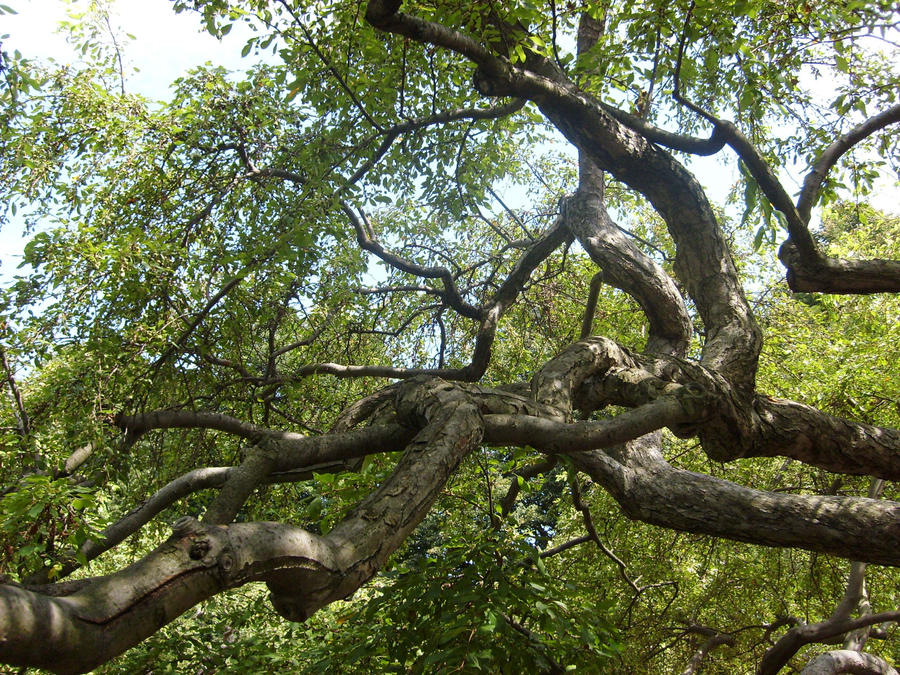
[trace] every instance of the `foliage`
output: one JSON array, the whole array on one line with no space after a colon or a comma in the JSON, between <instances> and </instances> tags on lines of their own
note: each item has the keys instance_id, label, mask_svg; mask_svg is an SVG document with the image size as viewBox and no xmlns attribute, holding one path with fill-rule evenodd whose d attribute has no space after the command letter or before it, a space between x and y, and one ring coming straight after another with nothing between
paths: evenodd
<instances>
[{"instance_id":1,"label":"foliage","mask_svg":"<svg viewBox=\"0 0 900 675\"><path fill-rule=\"evenodd\" d=\"M100 539L104 521L96 515L97 501L93 491L89 488L71 485L67 479L52 480L48 475L27 476L16 489L0 498L0 529L4 539L3 548L0 552L0 574L6 575L10 572L19 574L38 565L45 565L70 549L76 549L88 539ZM81 556L79 562L85 566L88 562ZM53 579L56 574L52 568L48 574Z\"/></svg>"},{"instance_id":2,"label":"foliage","mask_svg":"<svg viewBox=\"0 0 900 675\"><path fill-rule=\"evenodd\" d=\"M12 396L0 402L0 478L9 488L0 501L0 573L25 582L42 569L52 581L73 557L80 576L114 573L162 542L178 516L204 514L215 493L198 491L166 509L129 541L90 563L77 549L172 480L198 467L236 466L253 454L245 440L203 428L172 429L163 434L120 434L118 416L161 410L218 412L257 425L322 436L349 406L383 386L326 366L441 369L466 367L485 329L458 305L479 307L500 292L540 237L557 223L563 201L580 183L578 164L535 105L494 115L472 85L472 64L450 50L390 36L368 25L358 2L176 0L175 11L196 13L209 32L223 39L238 22L256 31L242 51L253 63L241 74L207 64L175 81L171 101L156 102L128 93L121 41L102 2L68 25L86 63L59 67L0 52L0 226L21 219L30 234L19 273L0 294L5 375ZM261 588L249 585L214 598L100 670L104 672L260 672L277 669L301 672L675 672L685 666L710 631L733 638L704 661L706 672L750 672L783 616L814 622L830 615L844 590L848 564L828 556L791 549L770 549L633 523L608 492L563 462L531 473L537 454L529 447L487 447L465 460L420 526L369 586L298 625L275 617ZM897 65L879 45L893 41L897 16L889 3L737 0L615 3L469 3L443 0L403 4L404 11L459 31L523 67L544 58L592 96L628 111L647 105L644 120L699 135L703 119L673 102L674 93L740 125L777 173L811 161L835 138L876 110L897 102ZM766 338L756 385L765 394L804 402L848 421L900 427L900 387L895 377L900 305L891 295L792 294L775 275L774 245L787 223L744 163L735 193L744 204L714 209ZM577 338L596 264L571 234L524 279L498 326L481 384L516 388ZM895 124L867 137L829 176L819 204L827 206L817 238L829 256L900 259L900 220L865 203L898 138ZM259 486L235 521L284 521L324 536L393 473L400 453L378 453L342 470L318 467L294 482ZM775 493L866 495L867 476L839 476L799 462L754 458L718 463L699 451L699 442L664 433L662 447L671 465ZM677 278L675 240L648 201L623 183L607 177L604 203L640 252ZM607 282L601 287L591 329L638 354L650 333L645 307ZM865 582L877 612L900 603L895 569L871 567ZM605 24L593 48L575 54L574 33L584 13ZM710 336L695 304L688 304L695 327L686 359L697 364ZM362 221L378 245L406 261L401 265L363 251ZM92 449L85 464L69 471L66 462L81 446ZM898 662L896 646L886 639L870 650ZM374 426L391 414L384 402L368 418ZM456 308L448 299L447 276L461 292ZM613 419L613 407L591 413L591 420ZM898 500L897 487L888 483L883 497ZM818 77L833 83L825 101Z\"/></svg>"},{"instance_id":3,"label":"foliage","mask_svg":"<svg viewBox=\"0 0 900 675\"><path fill-rule=\"evenodd\" d=\"M331 639L310 652L313 673L337 669L349 672L493 672L511 673L549 669L555 663L572 668L596 667L616 649L610 629L602 620L602 608L596 607L568 582L550 577L536 550L521 542L509 541L502 534L465 541L445 541L425 555L409 559L390 570L364 607L337 618L340 627Z\"/></svg>"}]
</instances>

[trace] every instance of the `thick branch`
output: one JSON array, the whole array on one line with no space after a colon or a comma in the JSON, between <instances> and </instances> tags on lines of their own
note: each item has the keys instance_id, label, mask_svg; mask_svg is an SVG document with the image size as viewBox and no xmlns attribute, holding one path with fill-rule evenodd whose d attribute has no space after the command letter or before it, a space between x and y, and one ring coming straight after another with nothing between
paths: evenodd
<instances>
[{"instance_id":1,"label":"thick branch","mask_svg":"<svg viewBox=\"0 0 900 675\"><path fill-rule=\"evenodd\" d=\"M757 396L754 403L757 420L757 428L742 456L786 456L833 472L857 475L867 475L890 480L900 480L900 430L852 422L834 417L800 403L763 396Z\"/></svg>"},{"instance_id":2,"label":"thick branch","mask_svg":"<svg viewBox=\"0 0 900 675\"><path fill-rule=\"evenodd\" d=\"M385 425L344 432L334 432L325 436L288 438L275 445L278 454L274 457L274 465L255 484L307 481L316 473L326 473L346 470L350 460L362 458L366 455L401 450L411 439L414 432L398 425ZM88 540L79 548L79 552L88 562L116 546L137 531L161 512L186 496L205 489L218 489L235 473L236 467L209 467L191 471L171 481L116 522L104 529L98 540ZM79 567L73 552L63 563L62 569L57 576L63 578ZM30 585L49 582L45 570L27 580Z\"/></svg>"},{"instance_id":3,"label":"thick branch","mask_svg":"<svg viewBox=\"0 0 900 675\"><path fill-rule=\"evenodd\" d=\"M628 441L666 426L679 424L695 419L690 411L694 404L686 406L680 397L670 396L622 413L608 420L568 423L523 415L485 415L486 441L499 445L533 446L549 453L568 453L612 446Z\"/></svg>"},{"instance_id":4,"label":"thick branch","mask_svg":"<svg viewBox=\"0 0 900 675\"><path fill-rule=\"evenodd\" d=\"M577 147L587 153L597 166L646 196L665 220L677 244L676 269L698 306L708 332L704 352L704 362L741 382L752 383L761 340L759 331L741 290L734 265L711 208L696 180L668 154L610 116L597 101L577 89L562 73L547 65L540 74L513 66L455 31L396 12L397 3L370 2L367 17L376 27L456 51L477 63L476 85L484 95L510 95L532 99L553 124Z\"/></svg>"},{"instance_id":5,"label":"thick branch","mask_svg":"<svg viewBox=\"0 0 900 675\"><path fill-rule=\"evenodd\" d=\"M808 663L800 675L838 675L844 673L850 673L854 675L897 675L898 671L891 666L883 659L874 655L850 650L834 650L818 656Z\"/></svg>"},{"instance_id":6,"label":"thick branch","mask_svg":"<svg viewBox=\"0 0 900 675\"><path fill-rule=\"evenodd\" d=\"M173 528L173 537L145 558L116 574L92 581L89 585L65 597L48 597L11 585L0 585L0 662L41 667L60 673L84 672L131 647L197 603L221 591L253 581L265 580L271 589L274 608L289 619L301 621L326 604L347 596L372 576L426 514L460 461L481 442L480 414L464 393L441 381L419 380L401 388L397 401L398 414L409 424L424 425L390 477L323 538L294 527L275 523L242 523L225 526L205 526L190 518L181 518Z\"/></svg>"},{"instance_id":7,"label":"thick branch","mask_svg":"<svg viewBox=\"0 0 900 675\"><path fill-rule=\"evenodd\" d=\"M658 128L640 117L606 104L602 104L605 111L621 123L639 133L653 143L678 151L700 156L709 156L717 153L725 146L726 142L724 135L716 125L708 139L698 138L671 132Z\"/></svg>"},{"instance_id":8,"label":"thick branch","mask_svg":"<svg viewBox=\"0 0 900 675\"><path fill-rule=\"evenodd\" d=\"M673 468L665 461L656 445L658 441L652 435L630 443L627 450L608 454L597 451L571 454L576 465L609 491L629 517L671 529L704 534L768 546L800 548L827 553L846 558L889 565L900 565L900 504L861 498L797 495L759 491L709 476ZM840 633L856 627L848 624ZM882 616L878 622L891 619Z\"/></svg>"},{"instance_id":9,"label":"thick branch","mask_svg":"<svg viewBox=\"0 0 900 675\"><path fill-rule=\"evenodd\" d=\"M566 409L574 407L590 411L609 405L640 406L677 390L678 385L692 385L707 394L706 414L698 424L679 425L671 429L680 437L698 435L708 456L722 463L745 457L783 456L834 472L878 477L893 480L900 478L900 432L891 428L879 427L834 417L801 403L757 395L748 403L728 382L712 371L696 364L660 356L632 355L607 338L596 337L573 344L545 366L534 380L543 400Z\"/></svg>"},{"instance_id":10,"label":"thick branch","mask_svg":"<svg viewBox=\"0 0 900 675\"><path fill-rule=\"evenodd\" d=\"M640 304L649 322L648 351L684 356L691 338L691 321L682 297L669 275L656 263L628 239L611 219L603 204L603 179L589 158L582 156L580 162L580 185L578 191L565 202L564 216L566 224L591 258L601 268L604 281L628 293Z\"/></svg>"},{"instance_id":11,"label":"thick branch","mask_svg":"<svg viewBox=\"0 0 900 675\"><path fill-rule=\"evenodd\" d=\"M833 258L823 258L811 262L804 258L794 246L792 238L783 244L779 251L779 258L787 268L787 283L794 292L818 292L848 294L892 293L900 291L900 261L880 259L856 260Z\"/></svg>"}]
</instances>

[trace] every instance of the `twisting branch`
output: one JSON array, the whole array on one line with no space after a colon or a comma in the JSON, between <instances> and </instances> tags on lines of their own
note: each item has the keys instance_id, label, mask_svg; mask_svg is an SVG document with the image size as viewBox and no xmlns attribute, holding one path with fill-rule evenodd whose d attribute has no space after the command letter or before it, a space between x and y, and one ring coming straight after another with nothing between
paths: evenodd
<instances>
[{"instance_id":1,"label":"twisting branch","mask_svg":"<svg viewBox=\"0 0 900 675\"><path fill-rule=\"evenodd\" d=\"M703 362L749 388L753 382L761 340L761 334L743 295L735 266L712 209L696 179L669 154L612 118L595 99L581 91L548 61L541 61L539 71L517 66L447 27L398 12L399 3L373 0L368 6L367 19L378 28L422 42L444 47L465 56L478 66L475 78L475 88L484 95L525 97L536 102L542 112L570 142L587 154L597 167L645 195L664 219L676 243L675 268L698 307L708 333L703 352ZM712 264L716 265L717 275L701 274Z\"/></svg>"},{"instance_id":2,"label":"twisting branch","mask_svg":"<svg viewBox=\"0 0 900 675\"><path fill-rule=\"evenodd\" d=\"M816 159L805 179L797 204L797 209L801 217L805 222L809 221L812 208L818 197L822 185L828 173L842 156L855 145L876 132L891 124L900 122L900 103L869 118L832 142Z\"/></svg>"},{"instance_id":3,"label":"twisting branch","mask_svg":"<svg viewBox=\"0 0 900 675\"><path fill-rule=\"evenodd\" d=\"M418 376L437 376L449 380L475 381L481 378L488 366L493 342L499 321L518 296L525 282L539 265L570 236L561 220L557 219L547 231L528 246L510 273L489 301L480 308L476 308L480 322L470 363L462 368L412 369L387 366L360 366L325 363L310 364L297 369L290 374L280 374L270 383L283 382L316 374L328 373L340 377L356 377L365 376L407 379ZM348 217L352 214L358 235L371 242L375 236L366 218L360 218L345 204L345 212ZM446 268L428 268L409 263L397 257L398 264L409 266L408 270L418 270L433 278L441 278L441 274L451 275ZM381 246L375 242L374 246Z\"/></svg>"},{"instance_id":4,"label":"twisting branch","mask_svg":"<svg viewBox=\"0 0 900 675\"><path fill-rule=\"evenodd\" d=\"M66 596L53 597L10 584L0 584L0 662L41 667L60 673L84 672L120 654L199 602L222 591L256 581L266 581L274 608L288 620L303 621L322 607L348 595L370 579L426 515L460 462L480 444L482 429L477 409L464 392L442 381L424 379L400 386L394 408L414 435L409 450L402 455L393 473L325 536L317 536L296 527L278 523L238 523L225 526L204 525L187 516L174 523L172 538L141 560L116 574L91 580Z\"/></svg>"},{"instance_id":5,"label":"twisting branch","mask_svg":"<svg viewBox=\"0 0 900 675\"><path fill-rule=\"evenodd\" d=\"M685 17L674 73L673 96L678 103L683 105L713 124L715 129L740 157L766 197L772 205L785 215L790 235L794 244L802 255L812 260L820 257L817 247L791 199L762 155L734 124L719 118L686 98L681 90L680 76L686 44L688 30L696 0L692 0Z\"/></svg>"},{"instance_id":6,"label":"twisting branch","mask_svg":"<svg viewBox=\"0 0 900 675\"><path fill-rule=\"evenodd\" d=\"M900 105L896 105L868 119L828 146L814 163L806 178L797 205L793 201L762 154L734 123L719 118L685 98L680 89L680 73L686 40L687 29L694 6L693 1L686 16L675 67L673 97L680 103L712 123L715 129L714 136L719 135L738 155L769 202L784 215L789 237L779 252L779 257L788 270L787 281L792 290L840 293L900 292L900 261L874 259L861 261L827 258L818 247L808 228L811 211L827 173L844 153L858 143L877 131L900 120Z\"/></svg>"},{"instance_id":7,"label":"twisting branch","mask_svg":"<svg viewBox=\"0 0 900 675\"><path fill-rule=\"evenodd\" d=\"M463 316L474 319L482 319L482 313L478 308L465 301L460 294L450 270L444 267L426 267L406 260L386 250L377 239L375 232L369 220L361 210L358 216L347 203L342 200L341 208L352 224L356 232L358 242L361 248L372 253L385 262L399 270L412 275L427 279L440 279L444 286L444 292L440 295L444 301Z\"/></svg>"},{"instance_id":8,"label":"twisting branch","mask_svg":"<svg viewBox=\"0 0 900 675\"><path fill-rule=\"evenodd\" d=\"M726 633L721 633L712 629L701 626L690 626L686 631L698 633L708 637L691 658L687 666L681 675L694 675L698 672L702 662L709 652L718 647L724 645L734 645L734 636Z\"/></svg>"},{"instance_id":9,"label":"twisting branch","mask_svg":"<svg viewBox=\"0 0 900 675\"><path fill-rule=\"evenodd\" d=\"M642 590L631 578L628 573L626 564L611 550L604 544L597 533L589 507L583 502L581 488L576 475L570 473L569 484L572 496L573 504L582 515L584 525L590 539L594 542L604 555L615 563L624 581L633 589L635 593L640 594Z\"/></svg>"}]
</instances>

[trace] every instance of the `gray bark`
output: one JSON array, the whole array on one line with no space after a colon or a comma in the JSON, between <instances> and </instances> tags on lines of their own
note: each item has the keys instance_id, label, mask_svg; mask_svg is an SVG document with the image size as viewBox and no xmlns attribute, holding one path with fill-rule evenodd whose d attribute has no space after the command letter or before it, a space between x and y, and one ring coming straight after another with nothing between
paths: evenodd
<instances>
[{"instance_id":1,"label":"gray bark","mask_svg":"<svg viewBox=\"0 0 900 675\"><path fill-rule=\"evenodd\" d=\"M835 650L818 656L808 663L800 675L837 675L841 673L851 673L855 675L897 675L898 671L888 664L885 660L873 655L850 650Z\"/></svg>"}]
</instances>

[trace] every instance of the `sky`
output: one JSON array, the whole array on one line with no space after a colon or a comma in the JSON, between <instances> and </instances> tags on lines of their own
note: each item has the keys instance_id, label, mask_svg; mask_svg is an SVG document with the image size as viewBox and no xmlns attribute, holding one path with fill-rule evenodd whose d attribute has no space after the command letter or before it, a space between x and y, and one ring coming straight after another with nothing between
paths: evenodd
<instances>
[{"instance_id":1,"label":"sky","mask_svg":"<svg viewBox=\"0 0 900 675\"><path fill-rule=\"evenodd\" d=\"M243 44L239 26L221 43L203 30L198 15L191 13L174 14L170 0L117 0L113 7L112 24L135 37L125 44L126 63L140 70L129 77L128 87L131 92L157 99L166 98L169 84L190 68L211 61L231 69L242 69L248 64L240 58L240 51ZM59 23L67 18L67 11L80 11L88 6L87 0L68 2L61 0L3 0L3 4L12 7L18 14L0 16L0 35L9 34L3 41L5 50L11 52L17 48L25 56L43 59L51 57L62 63L74 62L77 56L66 40L66 34L59 32Z\"/></svg>"}]
</instances>

